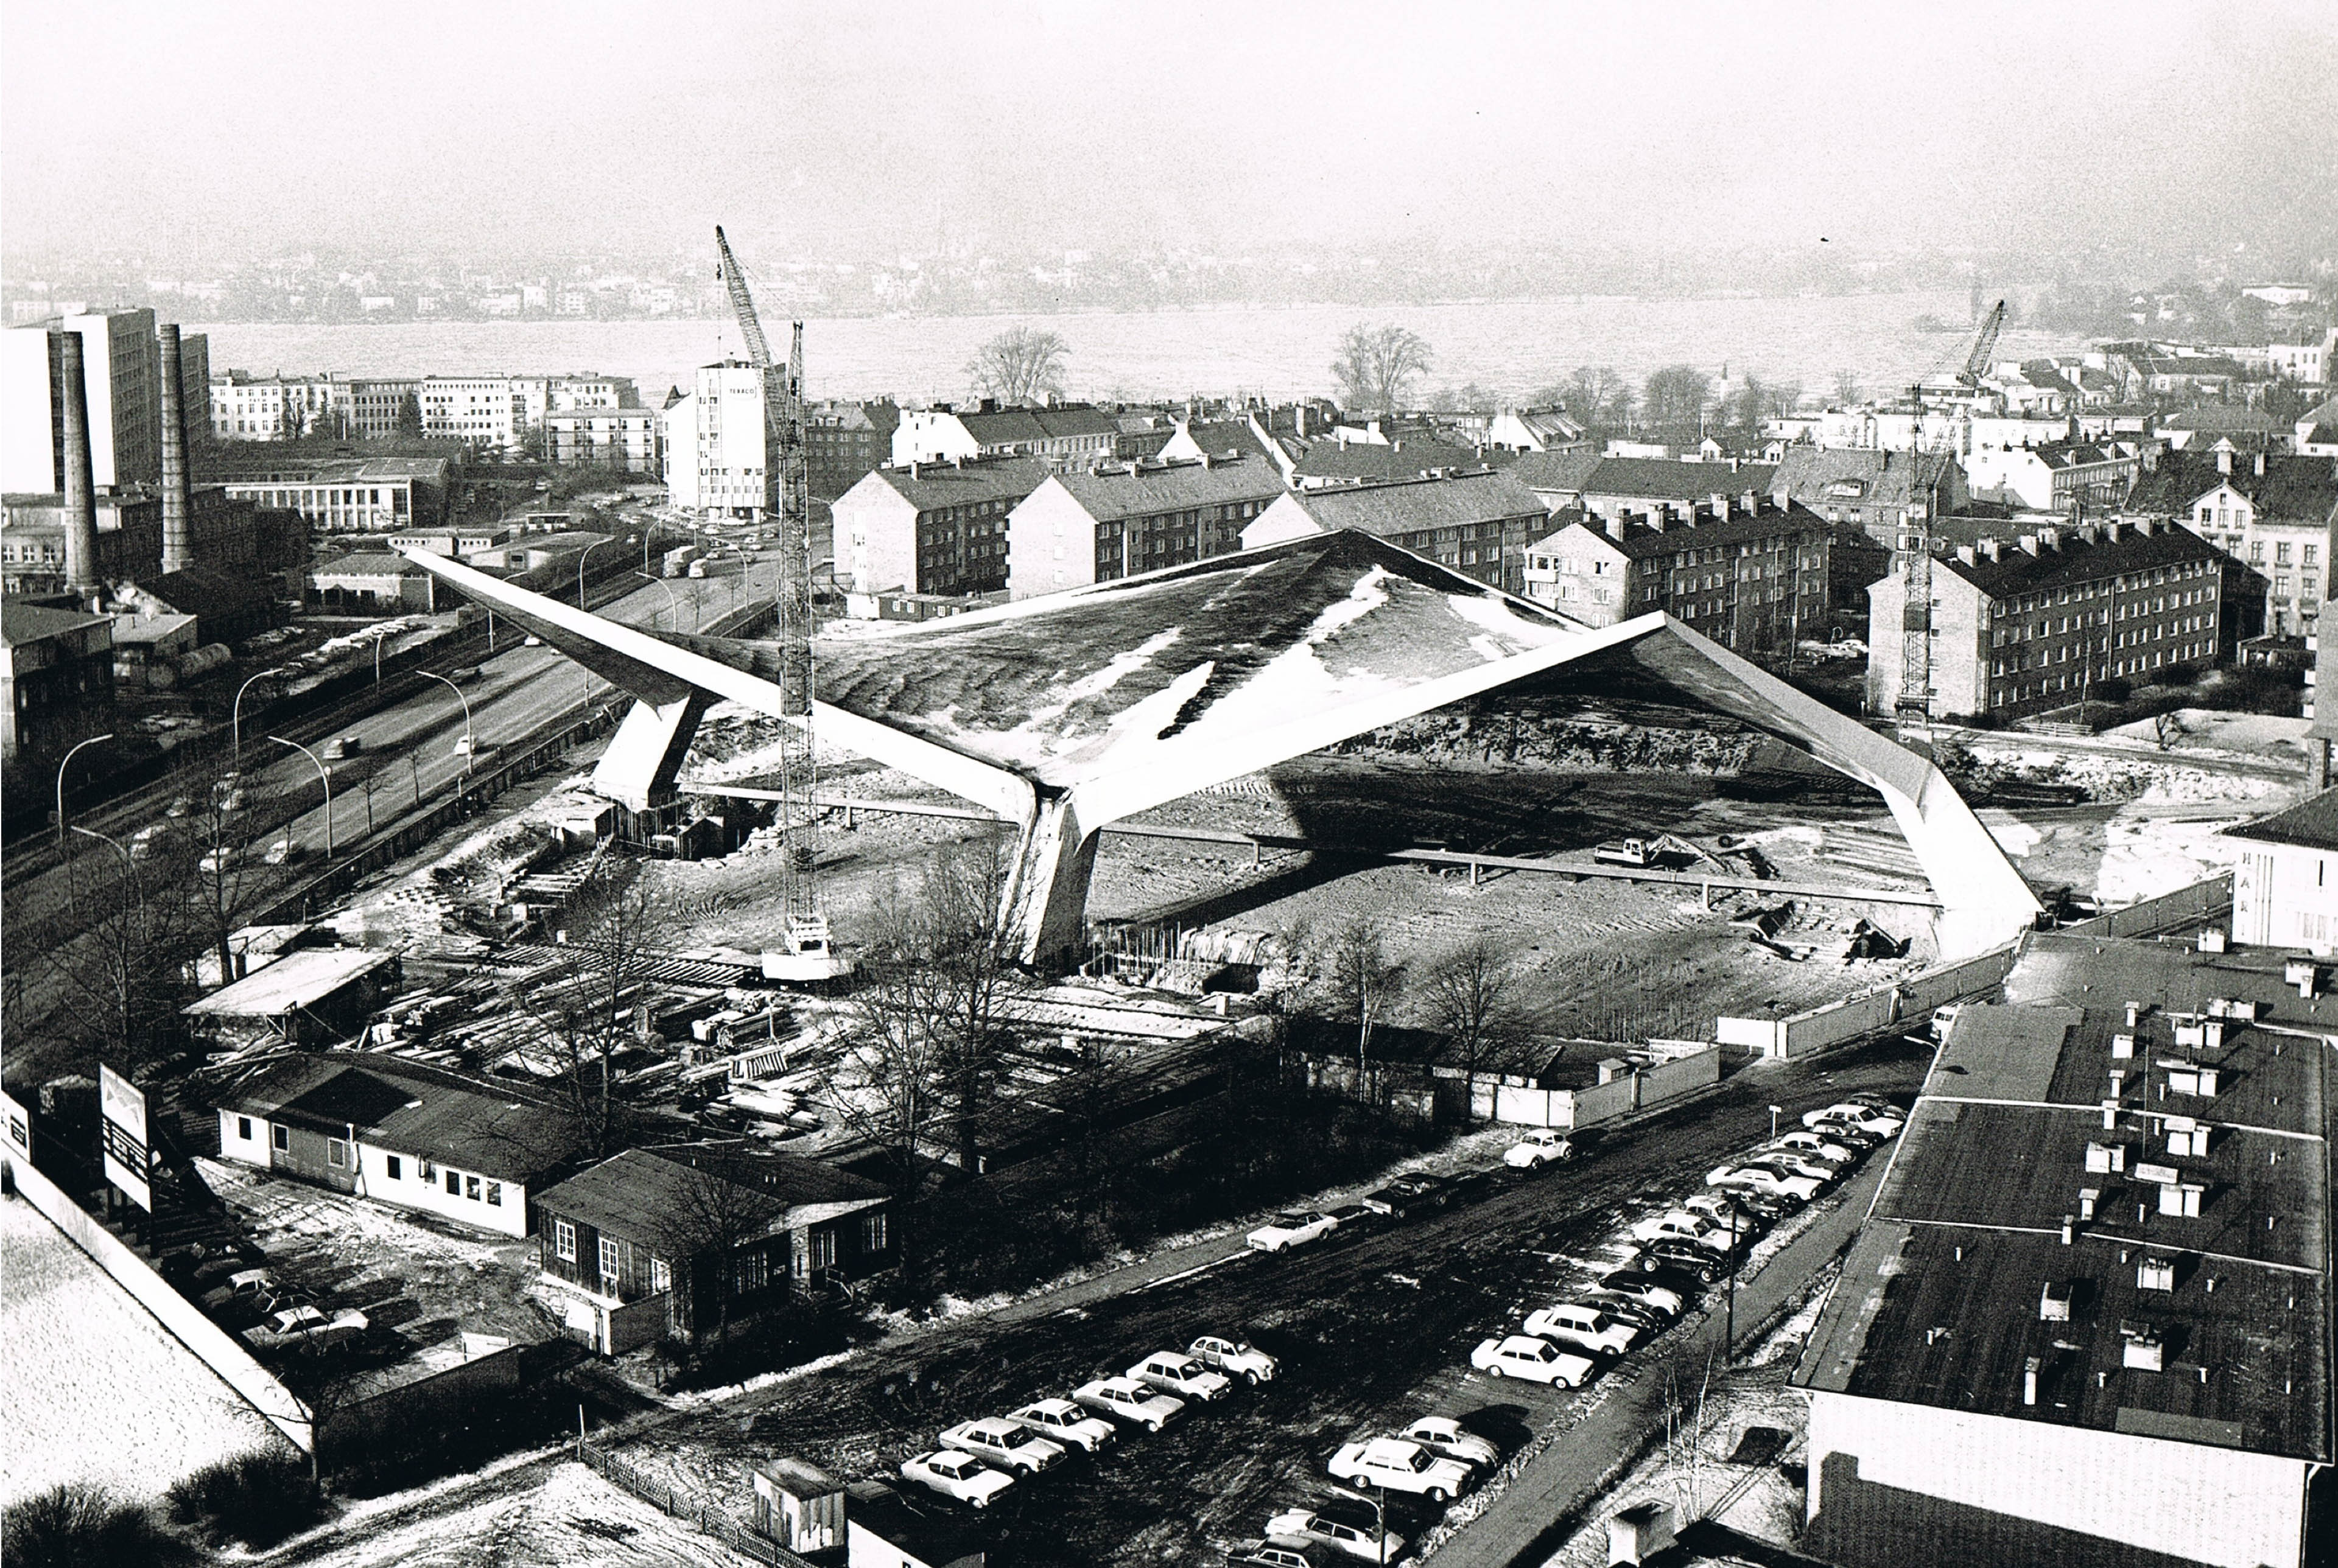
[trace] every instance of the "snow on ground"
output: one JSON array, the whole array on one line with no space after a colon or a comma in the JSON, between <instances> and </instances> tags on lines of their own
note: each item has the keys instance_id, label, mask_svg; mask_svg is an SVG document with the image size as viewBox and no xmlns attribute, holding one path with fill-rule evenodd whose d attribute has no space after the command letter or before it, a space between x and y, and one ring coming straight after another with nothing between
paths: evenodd
<instances>
[{"instance_id":1,"label":"snow on ground","mask_svg":"<svg viewBox=\"0 0 2338 1568\"><path fill-rule=\"evenodd\" d=\"M13 1196L0 1200L0 1345L5 1345L9 1407L0 1427L0 1502L12 1503L61 1484L95 1482L127 1498L150 1499L202 1465L285 1442L272 1427L28 1202Z\"/></svg>"},{"instance_id":2,"label":"snow on ground","mask_svg":"<svg viewBox=\"0 0 2338 1568\"><path fill-rule=\"evenodd\" d=\"M349 1539L309 1560L322 1568L733 1568L745 1560L712 1539L617 1487L579 1463L557 1465L541 1483L517 1494L496 1490L469 1506L448 1513L429 1512L420 1519Z\"/></svg>"}]
</instances>

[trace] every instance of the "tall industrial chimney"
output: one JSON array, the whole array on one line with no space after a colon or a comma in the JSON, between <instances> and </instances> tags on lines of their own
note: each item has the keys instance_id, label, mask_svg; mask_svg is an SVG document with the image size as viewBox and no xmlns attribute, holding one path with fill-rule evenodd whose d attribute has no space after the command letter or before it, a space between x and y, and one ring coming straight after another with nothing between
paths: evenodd
<instances>
[{"instance_id":1,"label":"tall industrial chimney","mask_svg":"<svg viewBox=\"0 0 2338 1568\"><path fill-rule=\"evenodd\" d=\"M160 566L164 574L183 571L195 564L192 544L185 425L182 392L181 329L177 324L170 323L159 327L160 351L161 458L162 539Z\"/></svg>"},{"instance_id":2,"label":"tall industrial chimney","mask_svg":"<svg viewBox=\"0 0 2338 1568\"><path fill-rule=\"evenodd\" d=\"M85 603L93 603L99 586L93 462L90 440L83 339L78 332L64 330L58 334L64 501L67 513L65 533L65 584L68 591Z\"/></svg>"}]
</instances>

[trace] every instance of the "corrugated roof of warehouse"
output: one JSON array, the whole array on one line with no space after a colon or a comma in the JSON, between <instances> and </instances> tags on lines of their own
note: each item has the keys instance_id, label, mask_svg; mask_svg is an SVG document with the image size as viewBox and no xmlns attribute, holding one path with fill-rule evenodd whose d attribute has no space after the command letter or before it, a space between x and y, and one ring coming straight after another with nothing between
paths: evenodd
<instances>
[{"instance_id":1,"label":"corrugated roof of warehouse","mask_svg":"<svg viewBox=\"0 0 2338 1568\"><path fill-rule=\"evenodd\" d=\"M1104 521L1251 500L1270 499L1286 493L1279 472L1261 457L1203 462L1199 460L1119 465L1102 470L1075 469L1054 476L1092 517Z\"/></svg>"},{"instance_id":2,"label":"corrugated roof of warehouse","mask_svg":"<svg viewBox=\"0 0 2338 1568\"><path fill-rule=\"evenodd\" d=\"M2072 585L2112 576L2220 558L2223 553L2184 528L2162 527L2149 534L2126 530L2119 540L2090 544L2075 533L2064 530L2059 549L2041 547L2034 557L2008 539L1997 563L1981 558L1969 564L1955 556L1936 557L1935 569L1950 572L1994 599Z\"/></svg>"},{"instance_id":3,"label":"corrugated roof of warehouse","mask_svg":"<svg viewBox=\"0 0 2338 1568\"><path fill-rule=\"evenodd\" d=\"M959 464L927 460L911 466L884 467L872 471L872 476L889 486L920 512L996 500L1018 501L1037 488L1054 471L1044 460L1035 457L981 458Z\"/></svg>"},{"instance_id":4,"label":"corrugated roof of warehouse","mask_svg":"<svg viewBox=\"0 0 2338 1568\"><path fill-rule=\"evenodd\" d=\"M546 1190L535 1199L547 1211L582 1221L600 1230L652 1242L674 1234L704 1210L707 1181L723 1182L743 1195L739 1203L742 1220L790 1230L874 1206L888 1196L883 1186L815 1160L779 1152L726 1158L702 1151L648 1148L625 1151Z\"/></svg>"}]
</instances>

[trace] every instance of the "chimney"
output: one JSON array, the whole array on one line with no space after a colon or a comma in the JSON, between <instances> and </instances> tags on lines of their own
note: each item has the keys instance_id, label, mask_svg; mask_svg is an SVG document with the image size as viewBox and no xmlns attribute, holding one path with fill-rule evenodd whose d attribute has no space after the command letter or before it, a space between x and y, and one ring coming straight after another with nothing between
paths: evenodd
<instances>
[{"instance_id":1,"label":"chimney","mask_svg":"<svg viewBox=\"0 0 2338 1568\"><path fill-rule=\"evenodd\" d=\"M1977 564L1977 551L1973 545L1959 545L1956 550L1957 557L1962 564L1972 565Z\"/></svg>"},{"instance_id":2,"label":"chimney","mask_svg":"<svg viewBox=\"0 0 2338 1568\"><path fill-rule=\"evenodd\" d=\"M65 587L85 603L93 602L98 587L93 474L89 431L83 338L70 329L58 333L64 500L66 512L65 553Z\"/></svg>"},{"instance_id":3,"label":"chimney","mask_svg":"<svg viewBox=\"0 0 2338 1568\"><path fill-rule=\"evenodd\" d=\"M2049 551L2058 551L2062 542L2062 529L2058 526L2046 526L2039 529L2038 534L2038 543L2042 549Z\"/></svg>"},{"instance_id":4,"label":"chimney","mask_svg":"<svg viewBox=\"0 0 2338 1568\"><path fill-rule=\"evenodd\" d=\"M2118 519L2112 519L2106 522L2103 526L2105 542L2111 544L2120 543L2124 530L2124 524Z\"/></svg>"},{"instance_id":5,"label":"chimney","mask_svg":"<svg viewBox=\"0 0 2338 1568\"><path fill-rule=\"evenodd\" d=\"M1978 541L1978 551L1991 563L1996 564L2001 561L2001 542L1992 537L1986 537Z\"/></svg>"},{"instance_id":6,"label":"chimney","mask_svg":"<svg viewBox=\"0 0 2338 1568\"><path fill-rule=\"evenodd\" d=\"M2067 1213L2061 1217L2060 1240L2062 1245L2068 1246L2074 1243L2075 1234L2076 1216Z\"/></svg>"},{"instance_id":7,"label":"chimney","mask_svg":"<svg viewBox=\"0 0 2338 1568\"><path fill-rule=\"evenodd\" d=\"M160 570L166 574L185 570L194 564L191 536L185 424L182 396L181 328L175 322L159 326L160 364L162 517L162 532Z\"/></svg>"},{"instance_id":8,"label":"chimney","mask_svg":"<svg viewBox=\"0 0 2338 1568\"><path fill-rule=\"evenodd\" d=\"M2019 536L2017 542L2019 547L2022 552L2034 557L2039 554L2040 543L2038 536L2035 534L2027 534Z\"/></svg>"},{"instance_id":9,"label":"chimney","mask_svg":"<svg viewBox=\"0 0 2338 1568\"><path fill-rule=\"evenodd\" d=\"M2025 1366L2023 1400L2024 1406L2035 1406L2037 1402L2038 1376L2040 1368L2040 1357L2032 1356L2027 1358Z\"/></svg>"},{"instance_id":10,"label":"chimney","mask_svg":"<svg viewBox=\"0 0 2338 1568\"><path fill-rule=\"evenodd\" d=\"M1713 517L1718 521L1727 521L1732 514L1732 501L1725 493L1716 492L1709 497Z\"/></svg>"},{"instance_id":11,"label":"chimney","mask_svg":"<svg viewBox=\"0 0 2338 1568\"><path fill-rule=\"evenodd\" d=\"M2230 476L2233 467L2232 461L2233 454L2228 445L2220 441L2216 455L2217 468L2220 475Z\"/></svg>"},{"instance_id":12,"label":"chimney","mask_svg":"<svg viewBox=\"0 0 2338 1568\"><path fill-rule=\"evenodd\" d=\"M2260 478L2264 477L2266 473L2266 457L2264 453L2260 451L2254 456L2254 474Z\"/></svg>"},{"instance_id":13,"label":"chimney","mask_svg":"<svg viewBox=\"0 0 2338 1568\"><path fill-rule=\"evenodd\" d=\"M1606 519L1605 523L1605 530L1610 537L1619 541L1623 539L1625 533L1625 523L1623 517L1619 514Z\"/></svg>"}]
</instances>

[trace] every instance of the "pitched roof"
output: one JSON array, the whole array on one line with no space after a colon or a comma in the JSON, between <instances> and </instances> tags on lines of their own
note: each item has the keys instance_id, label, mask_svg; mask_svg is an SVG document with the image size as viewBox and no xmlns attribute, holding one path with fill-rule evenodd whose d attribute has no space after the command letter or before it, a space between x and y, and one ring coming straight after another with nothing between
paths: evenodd
<instances>
[{"instance_id":1,"label":"pitched roof","mask_svg":"<svg viewBox=\"0 0 2338 1568\"><path fill-rule=\"evenodd\" d=\"M1463 474L1440 479L1414 478L1390 483L1308 490L1290 497L1327 532L1355 528L1383 537L1525 516L1540 522L1546 511L1534 492L1504 473Z\"/></svg>"},{"instance_id":2,"label":"pitched roof","mask_svg":"<svg viewBox=\"0 0 2338 1568\"><path fill-rule=\"evenodd\" d=\"M2338 850L2338 789L2326 789L2287 809L2226 829L2226 836L2323 850Z\"/></svg>"},{"instance_id":3,"label":"pitched roof","mask_svg":"<svg viewBox=\"0 0 2338 1568\"><path fill-rule=\"evenodd\" d=\"M1244 456L1269 457L1272 456L1260 441L1248 420L1236 419L1217 421L1193 421L1186 426L1186 434L1199 450L1216 456L1233 454Z\"/></svg>"},{"instance_id":4,"label":"pitched roof","mask_svg":"<svg viewBox=\"0 0 2338 1568\"><path fill-rule=\"evenodd\" d=\"M2142 474L2127 504L2127 510L2173 515L2225 485L2249 499L2261 521L2323 524L2338 507L2338 465L2327 458L2277 456L2265 458L2265 474L2257 475L2253 460L2234 461L2230 475L2220 471L2213 450L2163 454L2156 470Z\"/></svg>"},{"instance_id":5,"label":"pitched roof","mask_svg":"<svg viewBox=\"0 0 2338 1568\"><path fill-rule=\"evenodd\" d=\"M191 1016L274 1017L315 1004L357 980L396 961L391 952L361 948L319 947L297 951L182 1008Z\"/></svg>"},{"instance_id":6,"label":"pitched roof","mask_svg":"<svg viewBox=\"0 0 2338 1568\"><path fill-rule=\"evenodd\" d=\"M1523 454L1505 470L1513 477L1538 492L1579 494L1585 482L1605 459L1597 452L1577 450Z\"/></svg>"},{"instance_id":7,"label":"pitched roof","mask_svg":"<svg viewBox=\"0 0 2338 1568\"><path fill-rule=\"evenodd\" d=\"M1365 481L1412 479L1436 469L1487 467L1487 456L1471 447L1450 445L1422 436L1406 436L1390 445L1352 443L1343 446L1333 440L1316 441L1296 462L1293 474L1302 478Z\"/></svg>"},{"instance_id":8,"label":"pitched roof","mask_svg":"<svg viewBox=\"0 0 2338 1568\"><path fill-rule=\"evenodd\" d=\"M387 552L358 552L318 563L310 571L311 577L338 576L421 576L427 573L405 556Z\"/></svg>"},{"instance_id":9,"label":"pitched roof","mask_svg":"<svg viewBox=\"0 0 2338 1568\"><path fill-rule=\"evenodd\" d=\"M725 1203L743 1221L765 1233L791 1230L875 1206L888 1196L882 1186L820 1161L781 1152L747 1154L688 1146L628 1150L544 1191L538 1200L547 1210L582 1221L603 1231L652 1243L688 1229L693 1215L707 1206L710 1181L726 1189Z\"/></svg>"},{"instance_id":10,"label":"pitched roof","mask_svg":"<svg viewBox=\"0 0 2338 1568\"><path fill-rule=\"evenodd\" d=\"M1815 514L1798 505L1783 510L1765 510L1756 513L1734 512L1729 519L1671 524L1660 531L1637 521L1622 524L1620 539L1598 520L1577 509L1562 513L1551 520L1565 524L1531 548L1537 548L1576 528L1582 528L1630 560L1641 561L1693 549L1739 544L1773 538L1786 530L1822 531L1826 524Z\"/></svg>"},{"instance_id":11,"label":"pitched roof","mask_svg":"<svg viewBox=\"0 0 2338 1568\"><path fill-rule=\"evenodd\" d=\"M1029 444L1083 436L1112 436L1119 433L1116 419L1090 405L1067 405L1037 408L1007 408L986 412L958 414L958 420L981 446Z\"/></svg>"},{"instance_id":12,"label":"pitched roof","mask_svg":"<svg viewBox=\"0 0 2338 1568\"><path fill-rule=\"evenodd\" d=\"M584 1147L582 1131L565 1112L511 1084L475 1078L382 1053L342 1052L295 1054L273 1062L214 1096L217 1107L332 1133L353 1128L368 1143L500 1179L527 1182L559 1165ZM296 953L258 973L263 975L300 956Z\"/></svg>"},{"instance_id":13,"label":"pitched roof","mask_svg":"<svg viewBox=\"0 0 2338 1568\"><path fill-rule=\"evenodd\" d=\"M0 603L0 642L9 647L38 642L97 622L112 623L112 617L48 608L13 602Z\"/></svg>"},{"instance_id":14,"label":"pitched roof","mask_svg":"<svg viewBox=\"0 0 2338 1568\"><path fill-rule=\"evenodd\" d=\"M2124 530L2116 541L2104 536L2090 544L2083 535L2061 530L2058 548L2042 546L2035 556L2009 544L1996 562L1982 558L1969 564L1955 556L1938 557L1934 566L1965 580L1991 599L2007 597L2192 562L2225 560L2223 553L2184 528L2171 526L2155 528L2151 534Z\"/></svg>"},{"instance_id":15,"label":"pitched roof","mask_svg":"<svg viewBox=\"0 0 2338 1568\"><path fill-rule=\"evenodd\" d=\"M1618 498L1648 498L1689 502L1706 499L1715 493L1737 496L1747 492L1768 493L1772 488L1776 467L1767 465L1690 462L1675 458L1603 458L1581 485L1583 495Z\"/></svg>"},{"instance_id":16,"label":"pitched roof","mask_svg":"<svg viewBox=\"0 0 2338 1568\"><path fill-rule=\"evenodd\" d=\"M1031 493L1054 472L1044 460L1026 456L976 459L960 465L935 461L873 470L861 483L878 483L889 486L921 512L994 500L1017 502Z\"/></svg>"},{"instance_id":17,"label":"pitched roof","mask_svg":"<svg viewBox=\"0 0 2338 1568\"><path fill-rule=\"evenodd\" d=\"M197 565L147 580L140 584L149 596L177 612L199 617L232 615L249 609L255 601L265 601L271 595L264 579L234 575L216 569Z\"/></svg>"},{"instance_id":18,"label":"pitched roof","mask_svg":"<svg viewBox=\"0 0 2338 1568\"><path fill-rule=\"evenodd\" d=\"M1831 501L1856 500L1867 505L1906 505L1917 485L1932 486L1942 477L1950 460L1947 454L1915 455L1865 448L1844 448L1791 446L1772 475L1770 492L1814 507ZM1855 485L1860 487L1855 495L1842 487Z\"/></svg>"},{"instance_id":19,"label":"pitched roof","mask_svg":"<svg viewBox=\"0 0 2338 1568\"><path fill-rule=\"evenodd\" d=\"M1148 463L1117 466L1106 471L1072 470L1053 477L1091 516L1101 522L1241 501L1270 499L1286 493L1279 470L1261 458L1249 457L1229 461L1183 460L1166 464Z\"/></svg>"}]
</instances>

